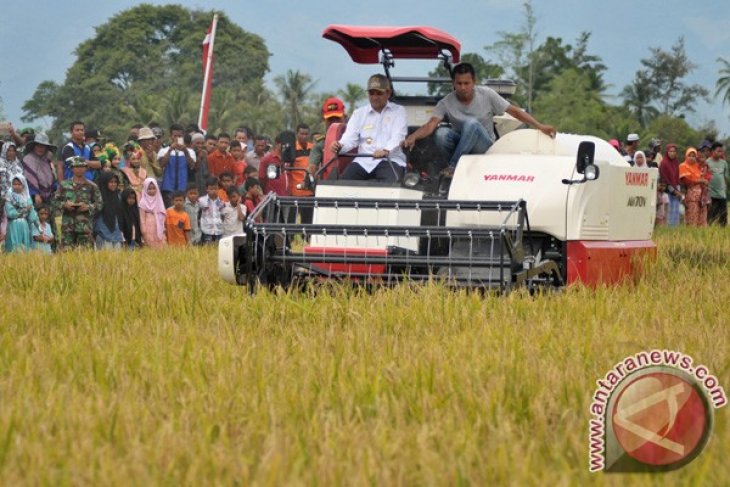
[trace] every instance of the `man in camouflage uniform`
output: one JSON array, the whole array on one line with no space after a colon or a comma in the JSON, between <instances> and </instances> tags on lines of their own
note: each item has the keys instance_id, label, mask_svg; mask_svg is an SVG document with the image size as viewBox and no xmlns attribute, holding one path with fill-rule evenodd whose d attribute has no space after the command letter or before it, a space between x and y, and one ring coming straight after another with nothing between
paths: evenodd
<instances>
[{"instance_id":1,"label":"man in camouflage uniform","mask_svg":"<svg viewBox=\"0 0 730 487\"><path fill-rule=\"evenodd\" d=\"M103 204L100 190L97 185L85 178L87 164L84 158L73 156L69 162L73 173L73 177L62 182L55 196L55 204L62 214L61 228L63 248L80 247L93 247L94 239L93 235L94 217L102 208Z\"/></svg>"}]
</instances>

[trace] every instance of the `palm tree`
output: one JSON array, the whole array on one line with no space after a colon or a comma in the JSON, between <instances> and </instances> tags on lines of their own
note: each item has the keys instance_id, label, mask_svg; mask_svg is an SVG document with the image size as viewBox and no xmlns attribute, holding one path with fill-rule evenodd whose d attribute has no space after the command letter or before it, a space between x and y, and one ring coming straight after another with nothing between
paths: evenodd
<instances>
[{"instance_id":1,"label":"palm tree","mask_svg":"<svg viewBox=\"0 0 730 487\"><path fill-rule=\"evenodd\" d=\"M126 115L130 123L140 123L147 124L154 120L158 120L162 119L161 112L162 105L160 97L152 94L138 93L126 104L121 107L122 112Z\"/></svg>"},{"instance_id":2,"label":"palm tree","mask_svg":"<svg viewBox=\"0 0 730 487\"><path fill-rule=\"evenodd\" d=\"M190 122L197 118L194 113L194 109L195 102L192 98L189 91L178 88L172 88L165 93L162 98L162 102L160 107L164 124L169 127L170 124L177 123Z\"/></svg>"},{"instance_id":3,"label":"palm tree","mask_svg":"<svg viewBox=\"0 0 730 487\"><path fill-rule=\"evenodd\" d=\"M631 85L627 85L623 90L620 95L624 100L624 104L631 112L642 127L646 127L659 113L657 109L651 105L655 94L653 89L649 81L648 75L644 72L638 71L635 79Z\"/></svg>"},{"instance_id":4,"label":"palm tree","mask_svg":"<svg viewBox=\"0 0 730 487\"><path fill-rule=\"evenodd\" d=\"M285 121L285 117L282 106L269 90L262 85L258 85L250 88L247 93L247 98L243 107L243 113L246 113L248 122L255 134L263 135L267 134L271 136L275 135L284 125Z\"/></svg>"},{"instance_id":5,"label":"palm tree","mask_svg":"<svg viewBox=\"0 0 730 487\"><path fill-rule=\"evenodd\" d=\"M730 62L723 58L718 58L717 60L722 66L718 73L720 76L716 82L716 90L715 97L722 97L723 104L727 102L730 103Z\"/></svg>"},{"instance_id":6,"label":"palm tree","mask_svg":"<svg viewBox=\"0 0 730 487\"><path fill-rule=\"evenodd\" d=\"M212 92L211 96L208 125L208 130L218 132L229 130L234 126L234 121L240 112L237 108L237 97L233 90L222 87L218 87Z\"/></svg>"},{"instance_id":7,"label":"palm tree","mask_svg":"<svg viewBox=\"0 0 730 487\"><path fill-rule=\"evenodd\" d=\"M286 74L277 76L274 81L279 91L287 111L288 127L291 129L295 128L302 120L301 108L309 94L310 94L316 83L308 74L297 71L288 70Z\"/></svg>"},{"instance_id":8,"label":"palm tree","mask_svg":"<svg viewBox=\"0 0 730 487\"><path fill-rule=\"evenodd\" d=\"M338 93L343 99L347 107L347 113L352 114L352 113L356 107L356 104L367 96L365 89L360 85L351 83L347 83L347 84L344 90L339 90Z\"/></svg>"}]
</instances>

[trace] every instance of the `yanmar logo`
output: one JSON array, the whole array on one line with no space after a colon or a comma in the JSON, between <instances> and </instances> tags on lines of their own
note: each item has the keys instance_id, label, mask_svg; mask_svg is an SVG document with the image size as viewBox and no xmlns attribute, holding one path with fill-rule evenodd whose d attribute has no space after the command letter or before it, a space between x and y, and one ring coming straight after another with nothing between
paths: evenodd
<instances>
[{"instance_id":1,"label":"yanmar logo","mask_svg":"<svg viewBox=\"0 0 730 487\"><path fill-rule=\"evenodd\" d=\"M530 175L508 174L484 174L484 181L497 181L520 182L534 182L535 177Z\"/></svg>"},{"instance_id":2,"label":"yanmar logo","mask_svg":"<svg viewBox=\"0 0 730 487\"><path fill-rule=\"evenodd\" d=\"M649 177L648 173L640 172L642 173L632 172L625 172L625 185L630 186L648 186L649 182Z\"/></svg>"}]
</instances>

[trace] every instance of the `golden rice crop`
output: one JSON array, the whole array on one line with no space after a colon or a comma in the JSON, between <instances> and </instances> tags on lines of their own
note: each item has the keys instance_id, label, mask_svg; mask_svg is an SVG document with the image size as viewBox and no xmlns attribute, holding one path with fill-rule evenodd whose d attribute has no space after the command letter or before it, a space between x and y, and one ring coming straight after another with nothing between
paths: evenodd
<instances>
[{"instance_id":1,"label":"golden rice crop","mask_svg":"<svg viewBox=\"0 0 730 487\"><path fill-rule=\"evenodd\" d=\"M57 255L0 255L0 284L3 300L0 334L0 484L207 485L211 484L484 485L723 485L730 479L727 410L717 410L714 433L705 453L683 469L662 476L588 474L587 445L588 407L598 379L623 357L645 349L664 348L685 352L704 364L729 388L730 237L725 229L667 230L658 232L659 258L639 284L593 290L575 287L553 294L531 297L516 293L503 297L445 290L441 285L405 286L368 293L343 287L315 294L263 292L253 296L218 279L214 249L121 252L73 252Z\"/></svg>"}]
</instances>

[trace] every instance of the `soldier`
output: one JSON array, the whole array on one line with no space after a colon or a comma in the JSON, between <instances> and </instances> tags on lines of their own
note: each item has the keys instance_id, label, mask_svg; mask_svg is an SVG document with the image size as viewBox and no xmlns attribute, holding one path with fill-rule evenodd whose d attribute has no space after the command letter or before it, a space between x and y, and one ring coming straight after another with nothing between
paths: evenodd
<instances>
[{"instance_id":1,"label":"soldier","mask_svg":"<svg viewBox=\"0 0 730 487\"><path fill-rule=\"evenodd\" d=\"M87 166L86 160L78 156L73 156L69 162L73 173L72 178L62 182L55 198L55 203L62 215L61 227L62 239L62 247L66 248L77 246L92 247L94 242L93 233L94 217L103 207L101 194L97 185L85 178L85 173Z\"/></svg>"}]
</instances>

